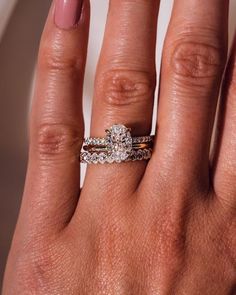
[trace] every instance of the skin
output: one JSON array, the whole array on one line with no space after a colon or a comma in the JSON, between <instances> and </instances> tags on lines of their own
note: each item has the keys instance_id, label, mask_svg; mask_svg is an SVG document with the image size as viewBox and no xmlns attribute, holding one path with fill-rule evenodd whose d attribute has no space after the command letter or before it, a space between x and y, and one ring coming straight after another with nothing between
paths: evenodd
<instances>
[{"instance_id":1,"label":"skin","mask_svg":"<svg viewBox=\"0 0 236 295\"><path fill-rule=\"evenodd\" d=\"M227 58L228 0L175 0L171 19L164 46L159 96L157 133L153 155L151 161L106 165L92 165L88 167L84 187L80 190L80 166L78 162L78 155L84 136L82 109L83 76L86 57L89 21L89 1L85 0L81 18L77 27L70 30L59 29L54 22L54 2L50 11L42 38L39 55L34 101L31 114L29 164L22 205L6 269L3 290L3 295L28 294L115 294L154 295L170 294L213 295L236 294L236 87L235 47L233 47L225 75L223 74ZM91 130L91 136L103 136L105 129L118 121L131 127L134 135L150 134L156 77L155 63L156 27L159 4L157 0L111 0L103 45L96 75ZM218 119L217 130L211 154L210 148L214 119ZM223 79L219 116L215 115L220 86Z\"/></svg>"}]
</instances>

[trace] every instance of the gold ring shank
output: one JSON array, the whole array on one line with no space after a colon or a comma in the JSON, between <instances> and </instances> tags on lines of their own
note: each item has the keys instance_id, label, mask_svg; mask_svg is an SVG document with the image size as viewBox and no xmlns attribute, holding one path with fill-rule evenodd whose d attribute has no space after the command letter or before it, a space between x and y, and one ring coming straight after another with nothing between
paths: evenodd
<instances>
[{"instance_id":1,"label":"gold ring shank","mask_svg":"<svg viewBox=\"0 0 236 295\"><path fill-rule=\"evenodd\" d=\"M107 146L103 145L104 146L100 145L86 145L82 148L86 151L107 151ZM152 148L153 145L152 142L148 142L144 143L133 143L132 146L133 149L144 149L148 148L146 149Z\"/></svg>"}]
</instances>

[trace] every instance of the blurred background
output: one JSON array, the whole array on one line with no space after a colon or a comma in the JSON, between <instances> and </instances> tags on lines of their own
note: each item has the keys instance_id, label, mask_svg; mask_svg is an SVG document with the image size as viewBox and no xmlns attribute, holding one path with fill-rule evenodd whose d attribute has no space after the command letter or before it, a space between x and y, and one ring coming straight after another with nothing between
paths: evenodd
<instances>
[{"instance_id":1,"label":"blurred background","mask_svg":"<svg viewBox=\"0 0 236 295\"><path fill-rule=\"evenodd\" d=\"M0 124L1 128L0 137L0 244L0 290L6 260L10 245L17 217L22 195L27 161L27 148L28 144L27 133L27 122L30 102L34 79L34 73L37 54L40 37L51 1L52 0L0 0ZM108 0L91 0L91 25L88 58L85 81L84 96L84 105L86 128L86 133L89 134L91 102L93 94L93 85L95 69L102 41L108 5ZM172 4L172 0L163 0L161 6L158 29L157 64L158 72L160 67L160 59L163 41L171 11ZM236 0L231 0L230 21L230 41L231 43L236 21ZM83 167L83 176L85 171Z\"/></svg>"}]
</instances>

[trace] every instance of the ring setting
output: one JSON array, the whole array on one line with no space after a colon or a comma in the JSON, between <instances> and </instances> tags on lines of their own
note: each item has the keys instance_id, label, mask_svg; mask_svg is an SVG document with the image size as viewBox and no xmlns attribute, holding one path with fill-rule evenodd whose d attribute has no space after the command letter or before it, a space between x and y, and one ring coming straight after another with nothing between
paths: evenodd
<instances>
[{"instance_id":1,"label":"ring setting","mask_svg":"<svg viewBox=\"0 0 236 295\"><path fill-rule=\"evenodd\" d=\"M146 136L132 137L131 133L131 129L121 124L116 124L105 130L106 136L102 138L84 138L83 150L80 154L80 159L81 163L92 164L118 163L130 161L135 161L148 160L151 158L153 143L154 136Z\"/></svg>"}]
</instances>

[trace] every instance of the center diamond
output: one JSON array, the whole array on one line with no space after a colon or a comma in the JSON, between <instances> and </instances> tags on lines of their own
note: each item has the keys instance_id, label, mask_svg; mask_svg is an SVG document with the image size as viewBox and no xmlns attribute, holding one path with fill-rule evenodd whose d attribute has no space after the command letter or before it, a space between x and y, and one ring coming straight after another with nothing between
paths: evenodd
<instances>
[{"instance_id":1,"label":"center diamond","mask_svg":"<svg viewBox=\"0 0 236 295\"><path fill-rule=\"evenodd\" d=\"M106 142L108 150L109 151L116 162L121 162L126 160L129 156L132 150L132 139L131 135L130 130L123 125L113 125L110 129L106 131L107 135L106 138Z\"/></svg>"}]
</instances>

